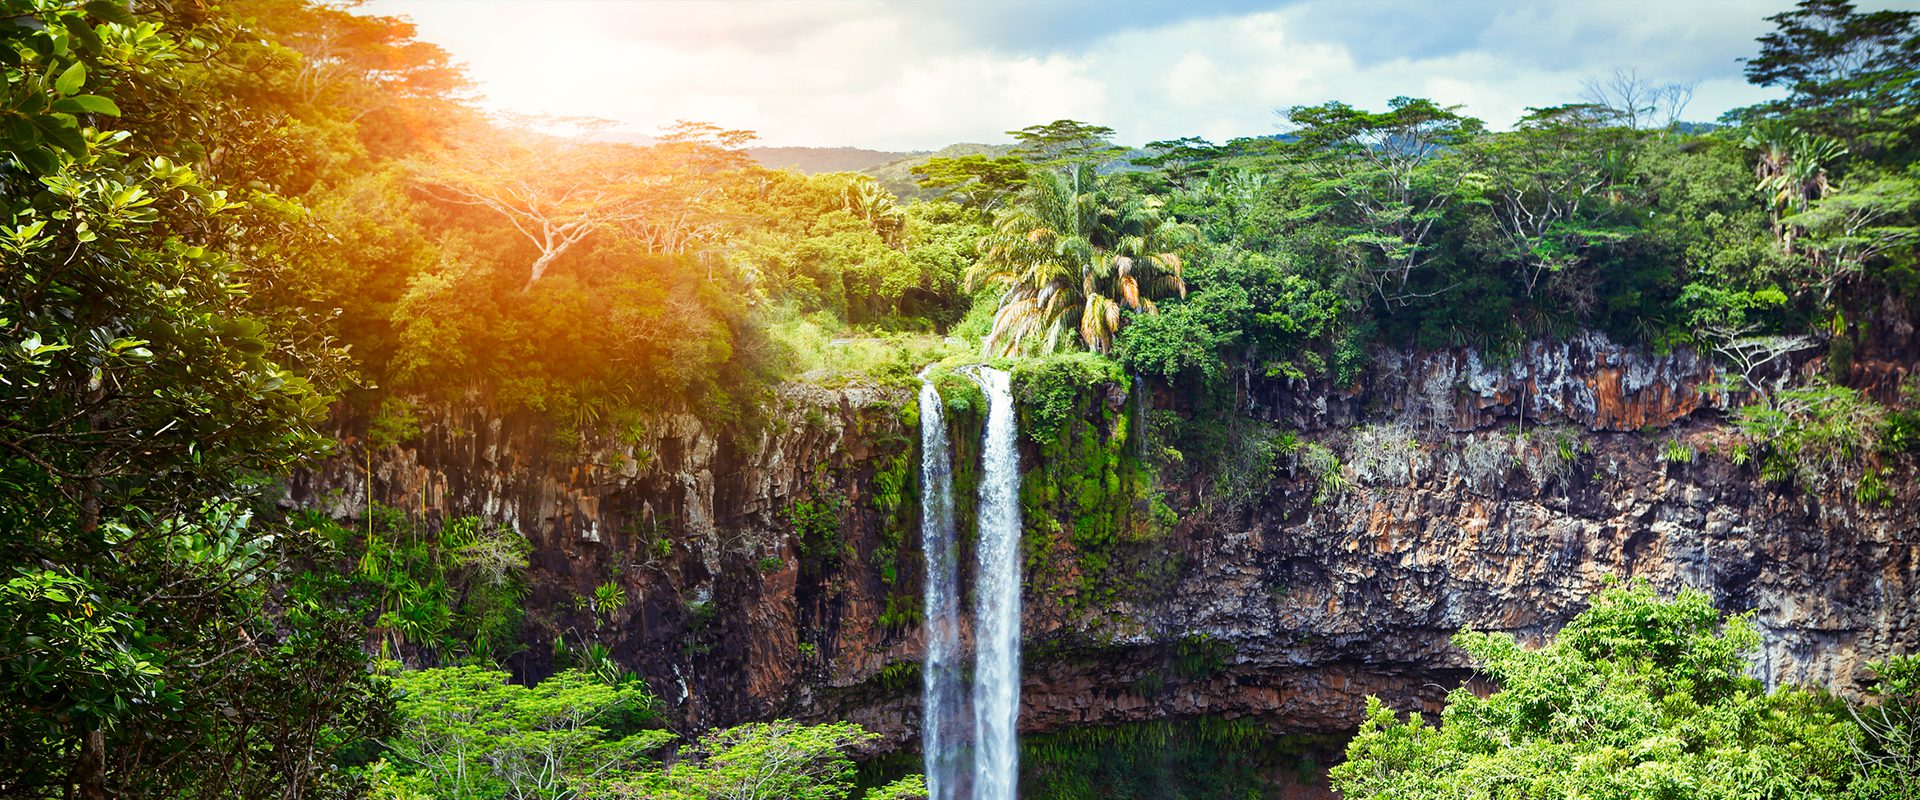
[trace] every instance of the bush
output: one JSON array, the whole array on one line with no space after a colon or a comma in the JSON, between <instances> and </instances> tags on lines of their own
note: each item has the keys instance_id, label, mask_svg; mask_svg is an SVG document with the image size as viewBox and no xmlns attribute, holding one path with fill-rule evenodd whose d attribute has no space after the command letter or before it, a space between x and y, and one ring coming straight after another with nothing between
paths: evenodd
<instances>
[{"instance_id":1,"label":"bush","mask_svg":"<svg viewBox=\"0 0 1920 800\"><path fill-rule=\"evenodd\" d=\"M830 495L816 484L809 489L808 496L795 499L787 510L786 516L792 526L798 552L804 562L823 569L838 565L848 549L842 528L842 520L845 509L845 500L837 495Z\"/></svg>"},{"instance_id":2,"label":"bush","mask_svg":"<svg viewBox=\"0 0 1920 800\"><path fill-rule=\"evenodd\" d=\"M1295 452L1295 465L1303 470L1318 483L1313 501L1317 503L1324 503L1345 490L1350 484L1343 471L1342 465L1338 457L1332 450L1318 443L1306 443Z\"/></svg>"},{"instance_id":3,"label":"bush","mask_svg":"<svg viewBox=\"0 0 1920 800\"><path fill-rule=\"evenodd\" d=\"M1226 456L1216 472L1215 495L1222 509L1231 515L1239 515L1264 497L1284 459L1294 456L1302 446L1301 440L1292 431L1283 431L1249 421L1243 421L1228 439Z\"/></svg>"},{"instance_id":4,"label":"bush","mask_svg":"<svg viewBox=\"0 0 1920 800\"><path fill-rule=\"evenodd\" d=\"M1761 472L1766 479L1792 484L1807 492L1819 492L1836 483L1854 488L1868 466L1868 457L1877 450L1886 417L1886 409L1852 389L1817 381L1813 385L1780 391L1767 402L1748 405L1737 411L1736 423L1758 455Z\"/></svg>"},{"instance_id":5,"label":"bush","mask_svg":"<svg viewBox=\"0 0 1920 800\"><path fill-rule=\"evenodd\" d=\"M1334 788L1353 800L1434 800L1468 797L1606 797L1610 798L1837 797L1854 774L1847 721L1832 702L1794 687L1769 690L1748 674L1747 655L1759 646L1759 635L1745 617L1724 617L1701 593L1688 591L1671 600L1661 600L1645 582L1605 590L1550 643L1537 649L1522 647L1511 634L1462 632L1453 640L1499 689L1484 697L1463 686L1449 694L1439 727L1430 727L1418 713L1403 722L1376 698L1368 698L1365 720L1347 749L1347 760L1332 770Z\"/></svg>"},{"instance_id":6,"label":"bush","mask_svg":"<svg viewBox=\"0 0 1920 800\"><path fill-rule=\"evenodd\" d=\"M413 440L421 433L420 421L412 404L403 398L387 397L382 400L375 414L368 424L368 439L375 448L391 447Z\"/></svg>"},{"instance_id":7,"label":"bush","mask_svg":"<svg viewBox=\"0 0 1920 800\"><path fill-rule=\"evenodd\" d=\"M1543 489L1552 481L1565 479L1571 474L1583 448L1577 432L1567 427L1539 428L1518 437L1521 449L1520 465L1537 488Z\"/></svg>"},{"instance_id":8,"label":"bush","mask_svg":"<svg viewBox=\"0 0 1920 800\"><path fill-rule=\"evenodd\" d=\"M294 517L296 523L326 535L352 563L349 578L358 597L357 609L381 637L382 647L410 646L426 663L451 663L463 657L498 660L518 651L530 543L512 529L464 516L448 520L432 533L396 509L375 505L370 523L350 529L311 511Z\"/></svg>"},{"instance_id":9,"label":"bush","mask_svg":"<svg viewBox=\"0 0 1920 800\"><path fill-rule=\"evenodd\" d=\"M1078 352L1018 361L1011 375L1012 391L1019 404L1022 431L1034 442L1046 443L1059 436L1070 418L1081 412L1097 387L1117 386L1128 389L1130 384L1117 362L1094 353Z\"/></svg>"}]
</instances>

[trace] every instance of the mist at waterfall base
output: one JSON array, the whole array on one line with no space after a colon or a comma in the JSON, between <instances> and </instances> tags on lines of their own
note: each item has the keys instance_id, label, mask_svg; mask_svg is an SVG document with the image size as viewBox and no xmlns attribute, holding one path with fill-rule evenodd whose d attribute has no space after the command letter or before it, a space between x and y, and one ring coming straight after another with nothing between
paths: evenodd
<instances>
[{"instance_id":1,"label":"mist at waterfall base","mask_svg":"<svg viewBox=\"0 0 1920 800\"><path fill-rule=\"evenodd\" d=\"M957 548L952 495L951 456L943 407L936 386L923 376L921 394L923 546L927 562L926 599L927 653L923 676L923 755L930 800L1014 800L1018 782L1017 726L1020 680L1020 566L1018 550L1021 528L1017 431L1008 373L977 366L966 370L987 397L987 416L983 434L974 599L975 660L971 696L972 730L964 728L960 710L968 705L955 666L959 626ZM971 755L972 770L963 762Z\"/></svg>"}]
</instances>

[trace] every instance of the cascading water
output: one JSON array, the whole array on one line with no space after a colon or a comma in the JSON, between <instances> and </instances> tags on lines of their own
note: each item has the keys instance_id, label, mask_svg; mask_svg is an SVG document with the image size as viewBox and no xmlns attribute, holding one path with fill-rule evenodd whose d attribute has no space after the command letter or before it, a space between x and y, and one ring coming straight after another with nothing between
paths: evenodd
<instances>
[{"instance_id":1,"label":"cascading water","mask_svg":"<svg viewBox=\"0 0 1920 800\"><path fill-rule=\"evenodd\" d=\"M965 769L961 755L971 751L966 742L967 728L960 716L963 711L959 670L955 658L959 650L958 572L950 450L943 404L936 386L923 375L919 397L922 453L922 510L921 542L926 564L924 597L925 607L926 655L923 667L923 753L929 800L960 800Z\"/></svg>"},{"instance_id":2,"label":"cascading water","mask_svg":"<svg viewBox=\"0 0 1920 800\"><path fill-rule=\"evenodd\" d=\"M987 395L988 407L983 443L983 468L979 489L978 570L976 574L974 628L976 647L973 699L977 745L974 769L973 800L1013 800L1016 791L1018 762L1016 727L1019 706L1021 590L1019 547L1022 525L1019 498L1020 477L1015 414L1007 372L977 366L968 372Z\"/></svg>"}]
</instances>

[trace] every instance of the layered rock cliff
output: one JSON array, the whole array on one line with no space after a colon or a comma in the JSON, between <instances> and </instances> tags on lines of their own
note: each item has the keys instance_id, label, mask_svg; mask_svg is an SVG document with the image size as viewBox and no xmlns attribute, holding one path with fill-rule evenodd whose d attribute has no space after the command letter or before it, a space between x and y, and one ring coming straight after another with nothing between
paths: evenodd
<instances>
[{"instance_id":1,"label":"layered rock cliff","mask_svg":"<svg viewBox=\"0 0 1920 800\"><path fill-rule=\"evenodd\" d=\"M1143 397L1124 384L1085 387L1065 421L1025 444L1031 464L1023 731L1204 715L1254 719L1276 732L1341 732L1356 724L1365 694L1429 711L1471 672L1447 638L1462 627L1544 637L1572 616L1609 576L1646 577L1663 589L1701 588L1727 610L1750 611L1765 640L1755 670L1766 679L1856 688L1871 658L1920 649L1920 486L1908 461L1893 465L1890 502L1861 504L1842 491L1811 494L1761 480L1752 464L1735 465L1713 364L1689 353L1644 355L1591 336L1530 346L1498 362L1468 350L1386 353L1352 386L1244 382L1226 451L1212 469L1171 470L1149 435ZM911 390L783 388L766 431L729 437L688 416L666 417L623 437L565 447L536 417L496 417L477 407L438 410L414 440L372 449L356 436L366 420L343 419L343 457L293 480L290 502L353 516L368 498L429 519L474 513L510 524L533 542L525 649L513 666L531 675L547 671L554 637L593 635L650 682L687 727L779 716L857 721L910 749L917 732L919 677L916 412ZM622 584L630 601L606 620L573 602L607 580ZM957 451L965 458L979 421L963 404L953 410Z\"/></svg>"}]
</instances>

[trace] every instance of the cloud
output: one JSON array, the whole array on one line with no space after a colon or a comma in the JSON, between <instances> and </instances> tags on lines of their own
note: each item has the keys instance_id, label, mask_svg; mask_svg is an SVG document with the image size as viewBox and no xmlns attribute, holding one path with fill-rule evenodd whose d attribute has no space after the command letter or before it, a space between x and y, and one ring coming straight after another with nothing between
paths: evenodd
<instances>
[{"instance_id":1,"label":"cloud","mask_svg":"<svg viewBox=\"0 0 1920 800\"><path fill-rule=\"evenodd\" d=\"M514 112L601 116L645 133L685 117L758 130L770 144L851 145L889 149L933 148L956 141L1002 141L1006 130L1066 117L1108 124L1130 143L1195 134L1219 140L1277 130L1275 109L1338 100L1373 108L1398 95L1429 96L1504 127L1530 107L1577 100L1581 77L1632 65L1652 79L1702 81L1689 117L1703 120L1771 95L1741 81L1739 63L1787 0L1512 4L1491 2L1415 3L1362 0L1159 2L810 2L539 2L535 0L373 0L368 12L410 16L424 39L442 44L468 65L488 106Z\"/></svg>"}]
</instances>

